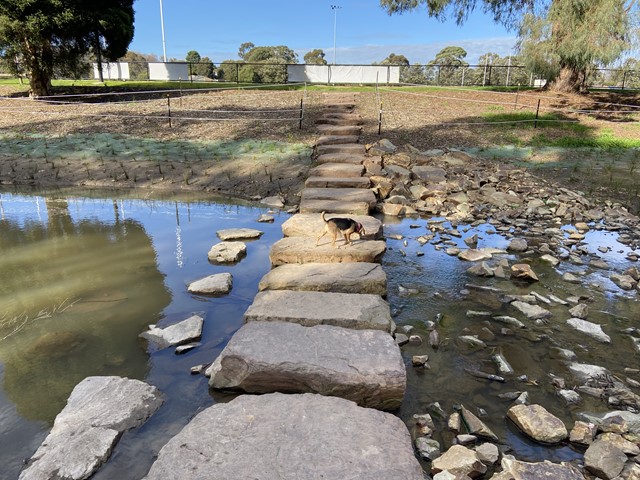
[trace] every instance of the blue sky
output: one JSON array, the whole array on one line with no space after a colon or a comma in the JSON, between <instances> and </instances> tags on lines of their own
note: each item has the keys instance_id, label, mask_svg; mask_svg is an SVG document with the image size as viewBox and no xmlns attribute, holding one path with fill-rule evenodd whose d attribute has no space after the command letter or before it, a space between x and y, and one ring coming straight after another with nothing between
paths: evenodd
<instances>
[{"instance_id":1,"label":"blue sky","mask_svg":"<svg viewBox=\"0 0 640 480\"><path fill-rule=\"evenodd\" d=\"M505 56L514 54L515 34L496 24L478 9L463 26L457 26L454 20L440 22L429 17L424 9L391 17L379 5L378 0L296 1L238 0L234 1L204 0L162 0L167 58L184 59L188 50L197 50L201 56L207 56L216 63L230 59L237 59L238 46L245 42L251 42L258 46L284 45L297 52L300 63L305 53L316 48L324 49L328 63L334 61L334 13L336 13L336 41L335 58L337 64L369 64L383 60L391 53L404 55L412 63L427 63L443 48L450 45L462 46L468 53L467 61L473 65L483 53L492 52ZM129 49L146 54L156 54L161 59L163 54L160 15L160 0L136 0L134 4L135 14L135 35ZM333 11L330 5L340 5L340 9Z\"/></svg>"}]
</instances>

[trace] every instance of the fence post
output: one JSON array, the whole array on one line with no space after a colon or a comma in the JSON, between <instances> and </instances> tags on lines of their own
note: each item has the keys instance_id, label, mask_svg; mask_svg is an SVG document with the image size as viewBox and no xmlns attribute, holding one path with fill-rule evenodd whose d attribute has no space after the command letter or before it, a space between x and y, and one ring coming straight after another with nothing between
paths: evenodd
<instances>
[{"instance_id":1,"label":"fence post","mask_svg":"<svg viewBox=\"0 0 640 480\"><path fill-rule=\"evenodd\" d=\"M517 88L516 97L515 95L514 110L518 109L517 108L518 100L520 84L518 84Z\"/></svg>"},{"instance_id":2,"label":"fence post","mask_svg":"<svg viewBox=\"0 0 640 480\"><path fill-rule=\"evenodd\" d=\"M301 97L300 102L300 108L299 125L299 129L302 129L303 117L303 100Z\"/></svg>"},{"instance_id":3,"label":"fence post","mask_svg":"<svg viewBox=\"0 0 640 480\"><path fill-rule=\"evenodd\" d=\"M466 71L466 67L463 67L462 72L461 86L464 86L465 75Z\"/></svg>"},{"instance_id":4,"label":"fence post","mask_svg":"<svg viewBox=\"0 0 640 480\"><path fill-rule=\"evenodd\" d=\"M237 63L235 64L236 68L236 84L239 85L239 64Z\"/></svg>"},{"instance_id":5,"label":"fence post","mask_svg":"<svg viewBox=\"0 0 640 480\"><path fill-rule=\"evenodd\" d=\"M625 86L627 71L623 71L623 77L622 81L621 90L624 90Z\"/></svg>"},{"instance_id":6,"label":"fence post","mask_svg":"<svg viewBox=\"0 0 640 480\"><path fill-rule=\"evenodd\" d=\"M537 121L539 117L540 101L540 99L538 99L537 106L536 114L534 124L534 128L537 128Z\"/></svg>"},{"instance_id":7,"label":"fence post","mask_svg":"<svg viewBox=\"0 0 640 480\"><path fill-rule=\"evenodd\" d=\"M167 109L168 113L169 125L170 129L172 127L171 114L170 95L171 94L167 94Z\"/></svg>"},{"instance_id":8,"label":"fence post","mask_svg":"<svg viewBox=\"0 0 640 480\"><path fill-rule=\"evenodd\" d=\"M379 116L378 125L378 135L381 135L382 114L382 102L380 102Z\"/></svg>"},{"instance_id":9,"label":"fence post","mask_svg":"<svg viewBox=\"0 0 640 480\"><path fill-rule=\"evenodd\" d=\"M182 86L181 77L179 77L179 105L182 109Z\"/></svg>"}]
</instances>

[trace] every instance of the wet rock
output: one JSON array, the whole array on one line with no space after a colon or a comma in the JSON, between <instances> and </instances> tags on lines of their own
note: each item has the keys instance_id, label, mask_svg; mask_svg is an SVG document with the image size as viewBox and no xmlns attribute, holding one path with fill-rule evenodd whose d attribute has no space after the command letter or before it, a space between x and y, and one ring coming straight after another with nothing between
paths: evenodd
<instances>
[{"instance_id":1,"label":"wet rock","mask_svg":"<svg viewBox=\"0 0 640 480\"><path fill-rule=\"evenodd\" d=\"M590 336L603 343L610 343L611 341L610 337L603 332L600 325L577 318L571 318L566 321L566 323L577 330Z\"/></svg>"},{"instance_id":2,"label":"wet rock","mask_svg":"<svg viewBox=\"0 0 640 480\"><path fill-rule=\"evenodd\" d=\"M573 390L562 389L564 390L558 390L557 395L562 398L567 405L580 403L581 399L580 395Z\"/></svg>"},{"instance_id":3,"label":"wet rock","mask_svg":"<svg viewBox=\"0 0 640 480\"><path fill-rule=\"evenodd\" d=\"M625 439L622 435L613 433L606 432L599 436L598 440L609 443L613 445L622 451L627 455L631 456L635 456L640 455L640 447L634 443L630 441Z\"/></svg>"},{"instance_id":4,"label":"wet rock","mask_svg":"<svg viewBox=\"0 0 640 480\"><path fill-rule=\"evenodd\" d=\"M545 319L551 317L551 312L537 305L531 305L527 303L520 301L515 301L511 303L511 305L525 315L528 319L532 320Z\"/></svg>"},{"instance_id":5,"label":"wet rock","mask_svg":"<svg viewBox=\"0 0 640 480\"><path fill-rule=\"evenodd\" d=\"M487 263L483 261L483 262L474 265L467 270L469 274L481 277L494 277L494 271Z\"/></svg>"},{"instance_id":6,"label":"wet rock","mask_svg":"<svg viewBox=\"0 0 640 480\"><path fill-rule=\"evenodd\" d=\"M584 475L570 464L557 464L547 461L536 463L523 462L516 460L513 456L505 455L502 460L501 464L503 472L497 476L492 477L493 479L506 480L538 480L543 479L566 480L584 480Z\"/></svg>"},{"instance_id":7,"label":"wet rock","mask_svg":"<svg viewBox=\"0 0 640 480\"><path fill-rule=\"evenodd\" d=\"M161 348L164 348L173 345L178 345L199 339L202 333L203 319L200 315L194 315L186 319L173 325L163 328L152 326L149 330L142 332L139 336L155 343Z\"/></svg>"},{"instance_id":8,"label":"wet rock","mask_svg":"<svg viewBox=\"0 0 640 480\"><path fill-rule=\"evenodd\" d=\"M284 208L285 204L282 198L278 196L269 196L271 197L266 197L260 200L260 203L267 206L275 208Z\"/></svg>"},{"instance_id":9,"label":"wet rock","mask_svg":"<svg viewBox=\"0 0 640 480\"><path fill-rule=\"evenodd\" d=\"M499 450L497 446L491 443L484 443L477 446L475 449L478 458L484 465L491 466L497 463L500 458L500 454Z\"/></svg>"},{"instance_id":10,"label":"wet rock","mask_svg":"<svg viewBox=\"0 0 640 480\"><path fill-rule=\"evenodd\" d=\"M507 249L507 251L514 252L525 252L529 248L528 243L525 238L515 238L508 244Z\"/></svg>"},{"instance_id":11,"label":"wet rock","mask_svg":"<svg viewBox=\"0 0 640 480\"><path fill-rule=\"evenodd\" d=\"M593 441L597 432L597 426L594 424L581 421L576 421L570 433L569 440L573 443L577 443L583 445L590 445Z\"/></svg>"},{"instance_id":12,"label":"wet rock","mask_svg":"<svg viewBox=\"0 0 640 480\"><path fill-rule=\"evenodd\" d=\"M155 463L151 467L145 480L165 480L169 479L192 480L205 478L234 479L262 478L267 479L282 478L284 472L292 479L319 478L346 478L423 480L422 469L414 454L408 430L402 421L393 415L372 409L358 407L355 403L340 398L309 394L297 395L275 393L266 395L242 395L227 403L218 403L202 411L162 448Z\"/></svg>"},{"instance_id":13,"label":"wet rock","mask_svg":"<svg viewBox=\"0 0 640 480\"><path fill-rule=\"evenodd\" d=\"M562 277L563 280L569 283L579 284L582 281L577 276L572 274L568 272L565 272Z\"/></svg>"},{"instance_id":14,"label":"wet rock","mask_svg":"<svg viewBox=\"0 0 640 480\"><path fill-rule=\"evenodd\" d=\"M427 364L428 360L428 355L416 355L412 356L412 365L416 367L423 367Z\"/></svg>"},{"instance_id":15,"label":"wet rock","mask_svg":"<svg viewBox=\"0 0 640 480\"><path fill-rule=\"evenodd\" d=\"M396 333L395 336L395 342L398 346L402 346L408 344L409 342L409 338L407 335L400 333Z\"/></svg>"},{"instance_id":16,"label":"wet rock","mask_svg":"<svg viewBox=\"0 0 640 480\"><path fill-rule=\"evenodd\" d=\"M562 421L550 413L543 406L535 405L516 405L510 408L507 414L508 418L529 437L541 443L552 444L558 443L568 437L568 433L566 428Z\"/></svg>"},{"instance_id":17,"label":"wet rock","mask_svg":"<svg viewBox=\"0 0 640 480\"><path fill-rule=\"evenodd\" d=\"M598 439L591 444L585 453L584 458L585 466L587 470L601 478L607 480L613 479L618 476L624 467L628 457L621 450L611 443L604 441Z\"/></svg>"},{"instance_id":18,"label":"wet rock","mask_svg":"<svg viewBox=\"0 0 640 480\"><path fill-rule=\"evenodd\" d=\"M560 263L560 260L552 255L548 254L547 254L540 256L540 259L550 264L555 267L556 266Z\"/></svg>"},{"instance_id":19,"label":"wet rock","mask_svg":"<svg viewBox=\"0 0 640 480\"><path fill-rule=\"evenodd\" d=\"M531 267L527 264L515 264L511 266L512 277L532 282L539 280L537 276Z\"/></svg>"},{"instance_id":20,"label":"wet rock","mask_svg":"<svg viewBox=\"0 0 640 480\"><path fill-rule=\"evenodd\" d=\"M635 288L638 282L628 275L624 275L612 274L610 278L617 286L623 290L631 290Z\"/></svg>"},{"instance_id":21,"label":"wet rock","mask_svg":"<svg viewBox=\"0 0 640 480\"><path fill-rule=\"evenodd\" d=\"M460 417L463 423L469 432L471 434L494 441L499 441L497 435L483 422L475 415L463 406L460 406Z\"/></svg>"},{"instance_id":22,"label":"wet rock","mask_svg":"<svg viewBox=\"0 0 640 480\"><path fill-rule=\"evenodd\" d=\"M470 261L472 262L486 260L492 258L492 253L487 250L483 249L466 249L461 251L457 256L462 260Z\"/></svg>"},{"instance_id":23,"label":"wet rock","mask_svg":"<svg viewBox=\"0 0 640 480\"><path fill-rule=\"evenodd\" d=\"M315 239L304 237L286 237L274 243L270 251L270 258L272 266L277 266L285 264L316 263L342 263L355 262L378 263L386 249L385 241L371 240L357 240L352 246L348 247L337 244L339 248L333 248L330 241L319 246L315 246Z\"/></svg>"},{"instance_id":24,"label":"wet rock","mask_svg":"<svg viewBox=\"0 0 640 480\"><path fill-rule=\"evenodd\" d=\"M597 259L596 260L592 260L589 264L591 267L600 269L604 270L608 270L610 267L607 263L601 260Z\"/></svg>"},{"instance_id":25,"label":"wet rock","mask_svg":"<svg viewBox=\"0 0 640 480\"><path fill-rule=\"evenodd\" d=\"M324 228L324 224L319 213L301 213L292 216L282 224L282 231L285 237L311 237L315 240ZM382 238L383 234L382 222L374 217L367 215L335 214L326 214L327 219L337 216L342 217L346 216L362 224L366 232L365 238L370 239L378 239Z\"/></svg>"},{"instance_id":26,"label":"wet rock","mask_svg":"<svg viewBox=\"0 0 640 480\"><path fill-rule=\"evenodd\" d=\"M604 376L608 374L608 372L606 368L600 366L587 364L583 364L574 362L569 365L568 367L571 372L579 381L584 382L590 379Z\"/></svg>"},{"instance_id":27,"label":"wet rock","mask_svg":"<svg viewBox=\"0 0 640 480\"><path fill-rule=\"evenodd\" d=\"M262 223L273 223L275 219L273 215L265 214L261 214L259 218L258 217L257 222Z\"/></svg>"},{"instance_id":28,"label":"wet rock","mask_svg":"<svg viewBox=\"0 0 640 480\"><path fill-rule=\"evenodd\" d=\"M446 471L456 475L460 474L467 475L472 478L478 477L486 472L487 468L478 458L476 452L460 445L453 445L450 449L432 462L431 473L437 473L442 471Z\"/></svg>"},{"instance_id":29,"label":"wet rock","mask_svg":"<svg viewBox=\"0 0 640 480\"><path fill-rule=\"evenodd\" d=\"M247 248L245 243L233 241L235 242L221 242L211 247L210 251L208 253L208 257L209 261L215 264L238 262L246 253Z\"/></svg>"},{"instance_id":30,"label":"wet rock","mask_svg":"<svg viewBox=\"0 0 640 480\"><path fill-rule=\"evenodd\" d=\"M416 438L415 443L416 448L419 454L424 460L433 461L441 455L441 448L439 442L431 438L424 437Z\"/></svg>"},{"instance_id":31,"label":"wet rock","mask_svg":"<svg viewBox=\"0 0 640 480\"><path fill-rule=\"evenodd\" d=\"M461 429L461 417L460 413L456 412L455 412L451 414L447 420L447 427L454 432L458 433Z\"/></svg>"},{"instance_id":32,"label":"wet rock","mask_svg":"<svg viewBox=\"0 0 640 480\"><path fill-rule=\"evenodd\" d=\"M259 238L264 233L259 230L247 228L233 228L231 229L226 229L220 230L216 232L217 235L221 240L226 241L244 239L255 239Z\"/></svg>"},{"instance_id":33,"label":"wet rock","mask_svg":"<svg viewBox=\"0 0 640 480\"><path fill-rule=\"evenodd\" d=\"M188 291L191 293L216 295L229 293L232 287L232 277L231 273L221 273L208 276L199 280L195 281L188 285Z\"/></svg>"},{"instance_id":34,"label":"wet rock","mask_svg":"<svg viewBox=\"0 0 640 480\"><path fill-rule=\"evenodd\" d=\"M35 480L65 478L71 480L88 478L107 460L123 431L136 427L144 423L162 404L161 394L156 388L138 380L116 377L87 377L73 389L65 407L56 418L52 429L20 475L20 480Z\"/></svg>"},{"instance_id":35,"label":"wet rock","mask_svg":"<svg viewBox=\"0 0 640 480\"><path fill-rule=\"evenodd\" d=\"M581 303L569 309L569 313L575 318L582 319L586 319L588 315L588 307L585 303Z\"/></svg>"}]
</instances>

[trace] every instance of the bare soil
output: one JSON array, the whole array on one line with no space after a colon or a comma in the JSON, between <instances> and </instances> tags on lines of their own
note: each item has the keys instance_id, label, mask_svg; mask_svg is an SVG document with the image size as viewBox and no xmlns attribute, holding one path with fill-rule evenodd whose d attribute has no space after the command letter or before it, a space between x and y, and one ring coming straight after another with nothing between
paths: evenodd
<instances>
[{"instance_id":1,"label":"bare soil","mask_svg":"<svg viewBox=\"0 0 640 480\"><path fill-rule=\"evenodd\" d=\"M76 186L87 188L128 188L169 191L193 191L222 194L250 199L279 194L294 204L313 161L310 154L318 136L315 126L329 95L354 91L339 87L325 91L226 90L222 91L147 94L138 92L96 97L60 96L48 102L30 100L8 87L2 87L0 105L0 140L11 140L13 150L0 149L0 183L6 185L26 185L42 188ZM621 95L608 92L579 96L560 95L542 91L510 93L456 89L418 90L386 87L377 92L372 89L353 93L357 111L363 118L363 143L372 144L382 138L389 139L402 150L409 145L420 150L460 148L489 148L496 145L524 145L539 137L546 141L561 138L597 138L604 134L620 138L640 139L640 92ZM607 169L606 158L614 158L620 152L596 151L596 160L582 160L580 151L567 151L512 160L527 163L544 175L595 193L613 193L622 188L627 199L631 187L614 184L614 178L623 178L631 185L638 185L636 166L639 151L627 149L617 161L616 168ZM52 142L64 139L71 143L73 154L31 153L21 147L44 138ZM108 135L126 146L107 153L94 146L101 135ZM540 101L540 115L553 114L555 119L578 123L540 122L537 128L522 119L531 119ZM141 142L151 146L142 154L130 146ZM262 142L278 142L282 147L266 146L267 153L260 151ZM598 176L604 179L598 187L589 184ZM211 145L226 145L222 151ZM245 140L255 141L250 149ZM304 104L302 123L300 103Z\"/></svg>"}]
</instances>

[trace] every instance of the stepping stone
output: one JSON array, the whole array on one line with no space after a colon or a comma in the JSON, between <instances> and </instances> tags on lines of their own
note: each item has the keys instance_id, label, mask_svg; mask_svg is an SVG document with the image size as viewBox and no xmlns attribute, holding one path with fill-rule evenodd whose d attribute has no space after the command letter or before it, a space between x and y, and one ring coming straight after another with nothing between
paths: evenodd
<instances>
[{"instance_id":1,"label":"stepping stone","mask_svg":"<svg viewBox=\"0 0 640 480\"><path fill-rule=\"evenodd\" d=\"M397 409L402 402L406 385L406 371L400 351L392 336L379 330L354 330L325 325L306 327L297 324L281 322L252 322L242 326L233 336L224 349L205 373L209 378L209 386L215 389L238 390L250 393L318 393L352 400L362 406L387 410Z\"/></svg>"},{"instance_id":2,"label":"stepping stone","mask_svg":"<svg viewBox=\"0 0 640 480\"><path fill-rule=\"evenodd\" d=\"M242 239L255 239L259 238L264 233L259 230L247 228L234 228L230 229L225 229L217 231L216 233L219 238L224 241Z\"/></svg>"},{"instance_id":3,"label":"stepping stone","mask_svg":"<svg viewBox=\"0 0 640 480\"><path fill-rule=\"evenodd\" d=\"M318 132L324 135L354 135L359 136L362 132L362 126L352 125L337 126L335 125L319 125L317 128Z\"/></svg>"},{"instance_id":4,"label":"stepping stone","mask_svg":"<svg viewBox=\"0 0 640 480\"><path fill-rule=\"evenodd\" d=\"M341 293L308 291L270 290L258 293L244 315L245 322L261 321L266 322L287 322L294 323L307 327L319 325L329 325L358 330L367 329L384 331L390 333L393 322L391 318L389 304L378 295L368 294Z\"/></svg>"},{"instance_id":5,"label":"stepping stone","mask_svg":"<svg viewBox=\"0 0 640 480\"><path fill-rule=\"evenodd\" d=\"M370 181L368 177L308 177L305 183L305 188L364 188L366 189L370 187Z\"/></svg>"},{"instance_id":6,"label":"stepping stone","mask_svg":"<svg viewBox=\"0 0 640 480\"><path fill-rule=\"evenodd\" d=\"M368 189L354 188L305 188L301 193L301 202L308 200L331 200L343 202L365 202L369 204L369 208L373 209L377 202L376 197L372 190Z\"/></svg>"},{"instance_id":7,"label":"stepping stone","mask_svg":"<svg viewBox=\"0 0 640 480\"><path fill-rule=\"evenodd\" d=\"M259 291L270 290L286 290L327 292L373 294L387 297L387 279L386 274L380 265L376 263L363 263L345 263L337 264L325 263L291 264L282 265L273 269L260 280Z\"/></svg>"},{"instance_id":8,"label":"stepping stone","mask_svg":"<svg viewBox=\"0 0 640 480\"><path fill-rule=\"evenodd\" d=\"M333 163L337 163L357 165L362 165L367 157L362 153L342 153L338 152L336 153L328 153L319 155L316 159L316 163L320 164Z\"/></svg>"},{"instance_id":9,"label":"stepping stone","mask_svg":"<svg viewBox=\"0 0 640 480\"><path fill-rule=\"evenodd\" d=\"M342 479L346 478L375 480L392 479L420 480L424 478L420 465L414 454L410 435L404 423L392 414L361 407L344 399L311 394L289 395L275 393L261 396L243 395L229 402L212 405L196 415L183 429L160 450L158 457L145 478L149 480L193 480L206 478L229 479Z\"/></svg>"},{"instance_id":10,"label":"stepping stone","mask_svg":"<svg viewBox=\"0 0 640 480\"><path fill-rule=\"evenodd\" d=\"M200 315L192 315L191 317L165 328L159 328L154 325L148 330L139 334L139 337L144 338L155 343L161 348L165 348L174 345L180 345L191 341L200 339L202 331L204 320Z\"/></svg>"},{"instance_id":11,"label":"stepping stone","mask_svg":"<svg viewBox=\"0 0 640 480\"><path fill-rule=\"evenodd\" d=\"M232 287L232 277L231 273L224 272L226 273L213 274L193 282L188 285L188 291L191 293L216 295L229 293Z\"/></svg>"},{"instance_id":12,"label":"stepping stone","mask_svg":"<svg viewBox=\"0 0 640 480\"><path fill-rule=\"evenodd\" d=\"M321 118L316 121L316 125L328 125L343 126L347 126L362 125L362 120L360 115L354 114L350 114L328 113Z\"/></svg>"},{"instance_id":13,"label":"stepping stone","mask_svg":"<svg viewBox=\"0 0 640 480\"><path fill-rule=\"evenodd\" d=\"M359 135L327 135L319 137L316 143L317 146L322 145L353 144L356 144L359 139Z\"/></svg>"},{"instance_id":14,"label":"stepping stone","mask_svg":"<svg viewBox=\"0 0 640 480\"><path fill-rule=\"evenodd\" d=\"M385 242L380 240L372 240L356 241L349 247L333 248L330 239L327 243L315 246L315 239L304 237L287 237L276 242L272 247L270 253L271 266L295 263L299 264L312 263L347 263L356 262L379 263L386 248Z\"/></svg>"},{"instance_id":15,"label":"stepping stone","mask_svg":"<svg viewBox=\"0 0 640 480\"><path fill-rule=\"evenodd\" d=\"M364 215L368 215L371 209L370 204L365 202L346 202L338 200L302 200L299 206L299 211L302 213L319 213L323 211L329 211L341 214Z\"/></svg>"},{"instance_id":16,"label":"stepping stone","mask_svg":"<svg viewBox=\"0 0 640 480\"><path fill-rule=\"evenodd\" d=\"M366 150L364 145L355 143L346 143L348 144L326 145L318 145L316 148L316 153L319 155L330 153L340 153L361 154L365 154Z\"/></svg>"},{"instance_id":17,"label":"stepping stone","mask_svg":"<svg viewBox=\"0 0 640 480\"><path fill-rule=\"evenodd\" d=\"M211 263L218 264L231 263L239 261L246 253L246 244L238 241L233 241L229 242L221 242L211 247L208 253L208 259Z\"/></svg>"},{"instance_id":18,"label":"stepping stone","mask_svg":"<svg viewBox=\"0 0 640 480\"><path fill-rule=\"evenodd\" d=\"M339 163L325 163L309 170L309 177L359 177L363 175L365 170L364 166Z\"/></svg>"},{"instance_id":19,"label":"stepping stone","mask_svg":"<svg viewBox=\"0 0 640 480\"><path fill-rule=\"evenodd\" d=\"M301 236L311 237L315 240L324 228L324 223L318 213L300 213L292 216L283 223L282 228L283 234L288 237ZM331 213L326 213L324 217L328 218L339 216L343 217L347 216L362 224L366 232L365 239L381 239L383 236L383 226L381 221L374 217L366 215L350 215Z\"/></svg>"}]
</instances>

